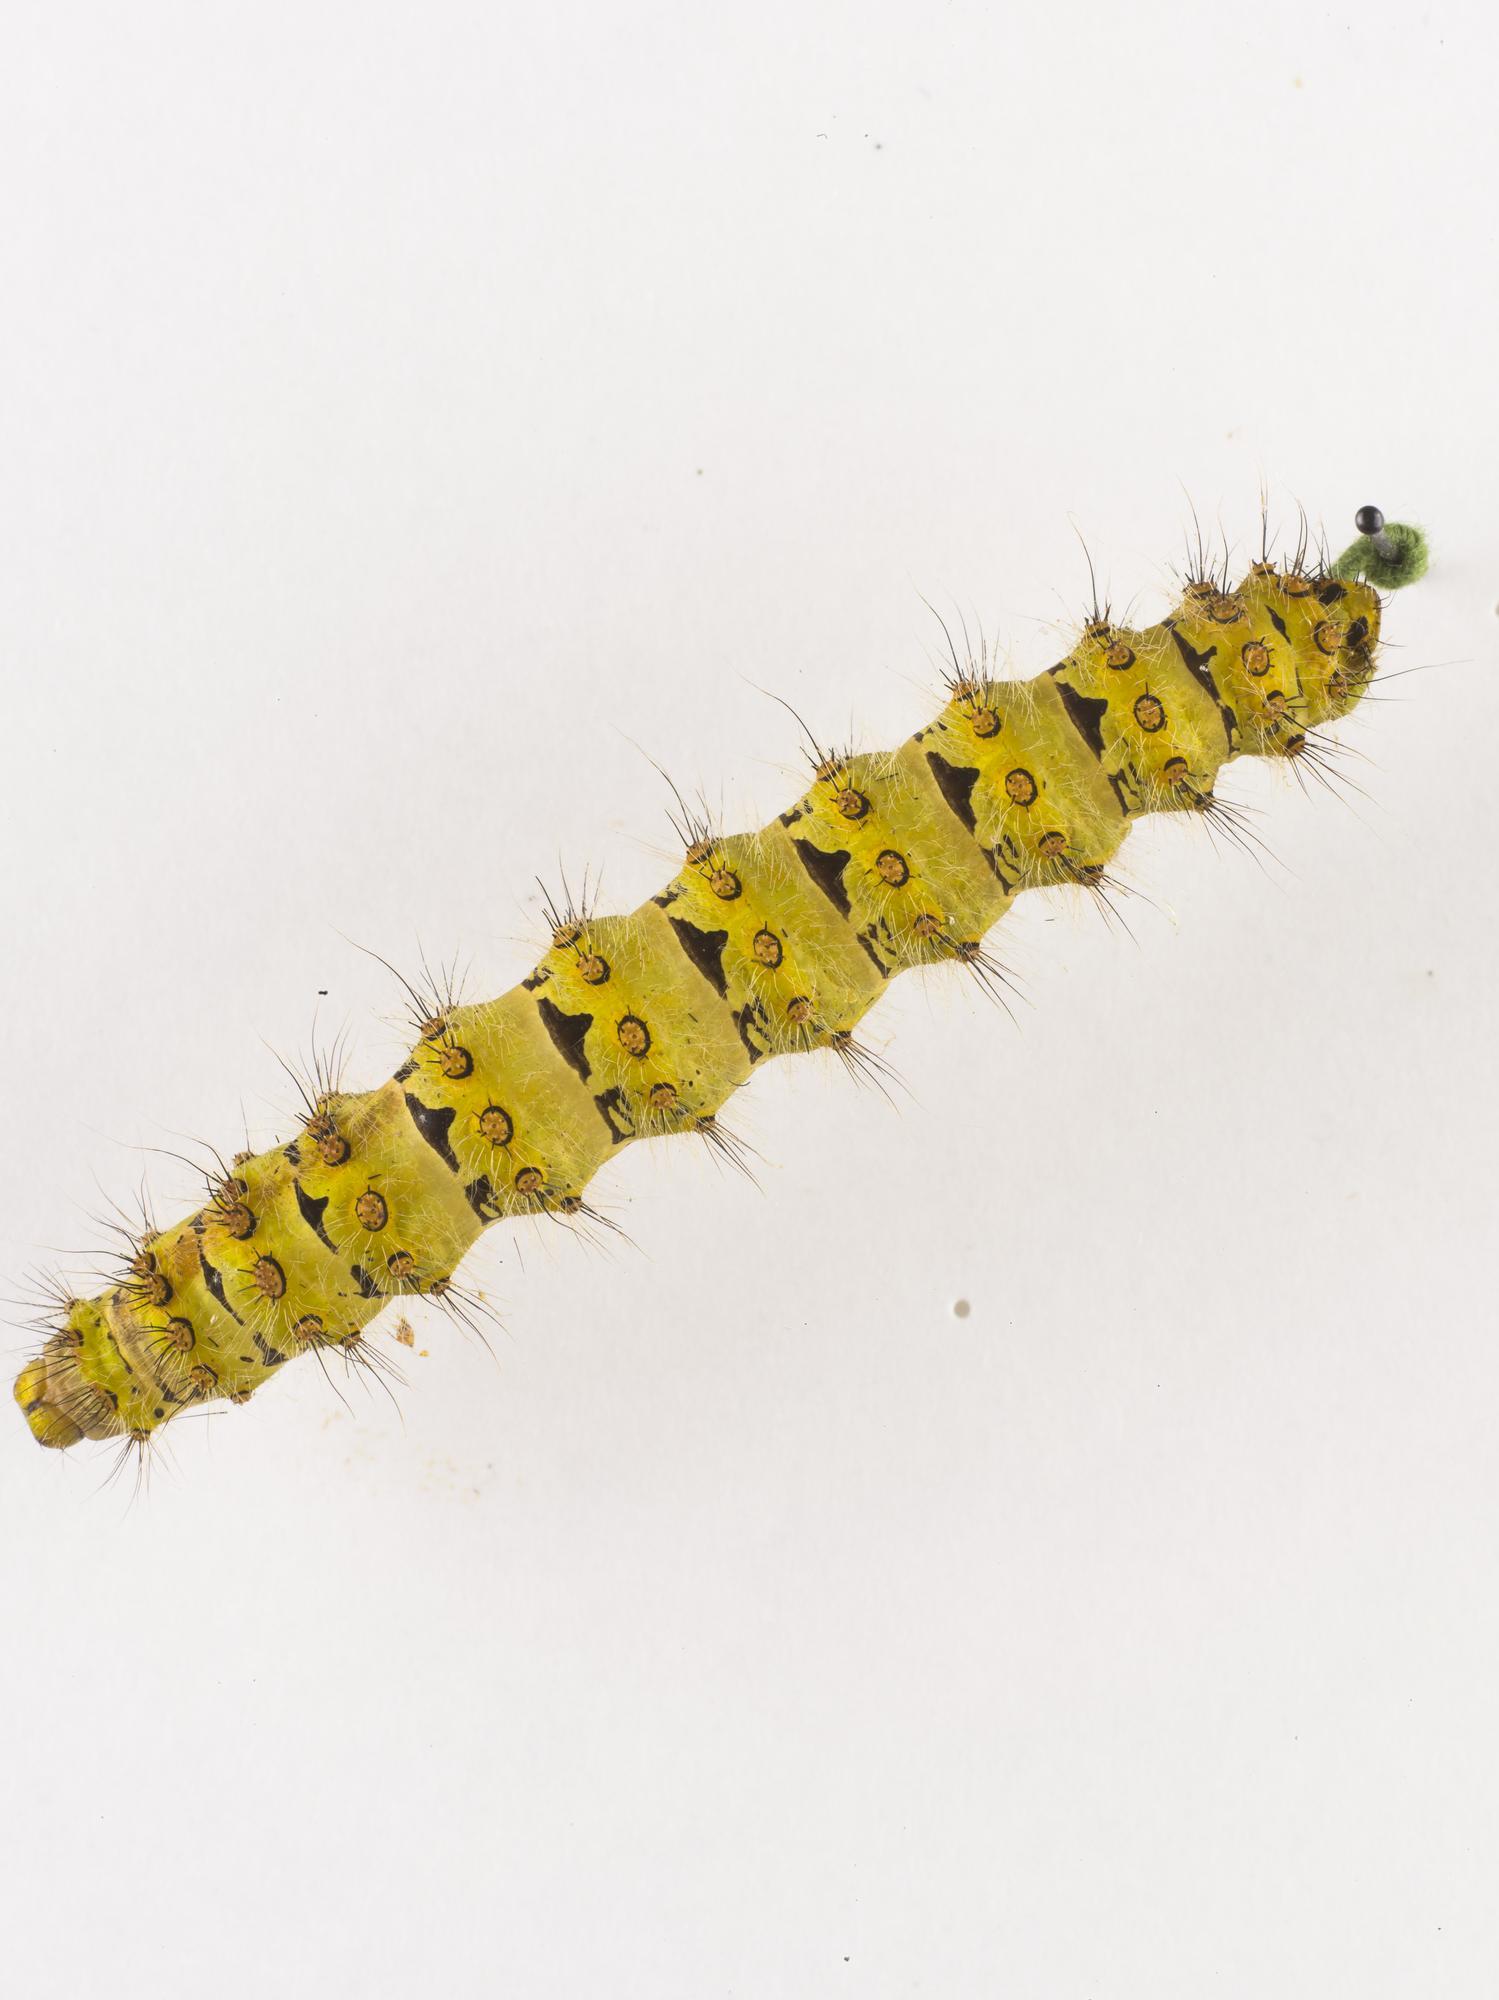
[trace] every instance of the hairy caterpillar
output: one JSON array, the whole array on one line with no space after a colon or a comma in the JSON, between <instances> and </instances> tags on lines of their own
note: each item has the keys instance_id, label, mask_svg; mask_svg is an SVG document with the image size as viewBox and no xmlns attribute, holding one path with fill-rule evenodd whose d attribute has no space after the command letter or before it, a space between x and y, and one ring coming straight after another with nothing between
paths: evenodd
<instances>
[{"instance_id":1,"label":"hairy caterpillar","mask_svg":"<svg viewBox=\"0 0 1499 2000\"><path fill-rule=\"evenodd\" d=\"M1324 775L1332 750L1322 728L1358 703L1374 675L1384 587L1421 574L1425 545L1367 510L1364 536L1335 564L1309 561L1304 545L1282 566L1263 553L1237 586L1199 560L1169 616L1145 630L1119 625L1097 604L1068 656L1032 681L1004 682L954 650L943 709L894 752L851 754L812 745L812 785L765 828L728 836L683 808L684 864L661 892L624 917L570 906L554 911L551 942L531 974L498 1000L465 1006L440 981L408 986L418 1040L393 1078L370 1092L347 1093L331 1071L312 1078L301 1129L289 1142L214 1165L204 1206L180 1223L132 1239L116 1281L89 1300L58 1292L58 1320L14 1387L34 1437L52 1448L114 1437L140 1448L181 1410L222 1399L240 1403L288 1359L306 1352L375 1367L364 1329L391 1302L425 1295L462 1321L475 1309L455 1272L480 1230L503 1217L540 1213L586 1225L585 1187L599 1167L629 1140L692 1132L733 1158L737 1141L717 1120L724 1102L766 1057L825 1049L857 1073L879 1075L879 1058L855 1041L856 1025L896 973L955 962L994 992L1005 977L983 940L1021 891L1074 884L1107 901L1110 863L1135 817L1162 810L1196 814L1242 843L1251 835L1214 787L1221 765L1240 754L1283 758L1295 771Z\"/></svg>"}]
</instances>

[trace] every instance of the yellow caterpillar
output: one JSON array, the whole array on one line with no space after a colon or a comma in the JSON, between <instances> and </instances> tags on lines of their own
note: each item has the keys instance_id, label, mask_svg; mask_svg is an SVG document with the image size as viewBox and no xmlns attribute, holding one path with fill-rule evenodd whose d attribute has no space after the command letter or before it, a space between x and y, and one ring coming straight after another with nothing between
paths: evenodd
<instances>
[{"instance_id":1,"label":"yellow caterpillar","mask_svg":"<svg viewBox=\"0 0 1499 2000\"><path fill-rule=\"evenodd\" d=\"M488 1223L528 1212L580 1217L588 1181L616 1149L634 1139L692 1132L733 1153L717 1113L763 1059L825 1048L855 1069L878 1063L853 1035L890 978L910 967L958 963L991 987L1003 977L983 940L1022 890L1072 884L1107 894L1109 864L1135 817L1161 811L1196 813L1243 839L1236 811L1214 793L1220 767L1237 754L1272 756L1316 772L1329 754L1321 728L1357 703L1373 677L1382 603L1374 584L1409 581L1425 558L1370 514L1376 529L1332 567L1258 560L1235 588L1223 574L1194 574L1169 617L1134 631L1095 611L1067 658L1029 682L1003 682L955 654L944 707L893 752L815 755L811 787L764 829L726 836L688 817L683 865L664 890L627 916L558 911L550 945L531 975L499 999L472 1006L416 991L418 1041L392 1079L367 1093L345 1093L328 1077L309 1093L304 1125L289 1142L220 1166L197 1213L133 1242L118 1280L93 1299L59 1296L59 1321L14 1389L34 1436L48 1447L116 1437L141 1445L182 1410L222 1398L241 1403L286 1360L311 1351L365 1362L364 1329L392 1301L422 1294L462 1317L471 1309L454 1273Z\"/></svg>"}]
</instances>

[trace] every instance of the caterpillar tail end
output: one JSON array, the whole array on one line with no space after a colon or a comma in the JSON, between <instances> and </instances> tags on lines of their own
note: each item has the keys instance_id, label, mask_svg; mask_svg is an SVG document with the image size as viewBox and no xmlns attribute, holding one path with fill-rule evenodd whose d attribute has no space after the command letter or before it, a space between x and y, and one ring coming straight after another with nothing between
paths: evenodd
<instances>
[{"instance_id":1,"label":"caterpillar tail end","mask_svg":"<svg viewBox=\"0 0 1499 2000\"><path fill-rule=\"evenodd\" d=\"M1386 522L1377 507L1361 508L1354 522L1360 531L1358 538L1338 557L1332 573L1345 581L1363 579L1382 591L1392 591L1413 584L1426 574L1429 563L1429 545L1424 531L1413 524Z\"/></svg>"},{"instance_id":2,"label":"caterpillar tail end","mask_svg":"<svg viewBox=\"0 0 1499 2000\"><path fill-rule=\"evenodd\" d=\"M56 1449L64 1449L80 1441L85 1433L49 1399L49 1371L46 1359L39 1356L22 1368L15 1381L14 1394L33 1436L41 1445Z\"/></svg>"}]
</instances>

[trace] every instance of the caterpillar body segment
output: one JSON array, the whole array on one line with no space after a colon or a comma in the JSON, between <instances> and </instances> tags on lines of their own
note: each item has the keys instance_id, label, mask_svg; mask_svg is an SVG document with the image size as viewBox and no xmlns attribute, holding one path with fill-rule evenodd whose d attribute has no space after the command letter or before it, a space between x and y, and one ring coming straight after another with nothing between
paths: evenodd
<instances>
[{"instance_id":1,"label":"caterpillar body segment","mask_svg":"<svg viewBox=\"0 0 1499 2000\"><path fill-rule=\"evenodd\" d=\"M854 1029L890 979L910 967L958 962L992 978L983 940L1017 894L1036 887L1099 886L1133 819L1154 811L1193 812L1235 826L1214 788L1221 765L1241 753L1316 761L1318 726L1349 711L1373 677L1381 601L1366 581L1262 560L1231 590L1223 578L1197 578L1163 622L1137 631L1095 616L1064 660L1031 681L1005 681L958 662L942 711L894 752L818 756L809 789L761 830L725 836L694 824L682 867L663 890L627 916L563 915L534 971L501 998L471 1006L435 1000L396 1076L366 1093L318 1089L291 1140L228 1164L195 1215L142 1236L117 1280L92 1299L73 1299L14 1389L35 1438L57 1448L88 1438L146 1441L184 1408L244 1399L288 1360L307 1352L365 1360L364 1330L390 1301L420 1295L462 1311L454 1274L481 1229L518 1214L579 1215L591 1176L633 1139L696 1132L723 1146L716 1114L763 1060L820 1048L855 1058Z\"/></svg>"}]
</instances>

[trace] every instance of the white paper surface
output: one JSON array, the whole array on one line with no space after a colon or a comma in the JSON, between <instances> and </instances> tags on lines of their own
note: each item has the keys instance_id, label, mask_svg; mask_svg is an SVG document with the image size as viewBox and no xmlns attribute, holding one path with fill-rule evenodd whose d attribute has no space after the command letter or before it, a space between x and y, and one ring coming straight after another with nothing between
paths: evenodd
<instances>
[{"instance_id":1,"label":"white paper surface","mask_svg":"<svg viewBox=\"0 0 1499 2000\"><path fill-rule=\"evenodd\" d=\"M895 1996L1298 2000L1491 1995L1499 1978L1494 1230L1496 464L1493 17L1475 8L826 6L167 5L14 7L0 77L0 658L4 658L3 1287L103 1236L95 1218L146 1180L163 1217L193 1205L191 1175L150 1148L266 1143L294 1119L277 1059L348 1027L354 1082L386 1076L405 1046L386 958L459 960L476 998L514 983L543 935L535 878L602 870L604 906L632 908L674 865L657 760L739 826L769 817L800 785L793 705L827 736L893 744L933 707L939 634L921 599L969 617L1027 674L1051 663L1088 598L1080 532L1117 607L1159 616L1191 513L1242 551L1257 535L1260 481L1283 523L1301 502L1340 547L1362 502L1429 526L1434 573L1387 613L1393 682L1345 730L1367 798L1348 808L1243 764L1224 775L1283 864L1260 870L1184 825L1147 822L1126 848L1133 945L1084 912L1026 897L995 944L1025 983L1018 1028L949 979L900 982L869 1026L910 1090L897 1112L816 1062L775 1065L734 1106L762 1192L687 1147L632 1148L594 1189L634 1242L594 1255L552 1230L495 1230L472 1266L505 1319L494 1360L421 1312L398 1409L291 1367L248 1408L178 1430L141 1498L0 1428L5 1988L39 1996Z\"/></svg>"}]
</instances>

